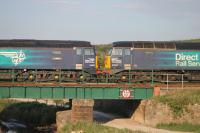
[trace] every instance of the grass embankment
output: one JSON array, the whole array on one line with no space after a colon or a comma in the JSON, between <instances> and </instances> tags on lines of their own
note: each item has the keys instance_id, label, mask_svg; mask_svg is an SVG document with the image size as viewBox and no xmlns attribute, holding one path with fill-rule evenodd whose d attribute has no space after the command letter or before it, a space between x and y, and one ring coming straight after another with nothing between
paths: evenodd
<instances>
[{"instance_id":1,"label":"grass embankment","mask_svg":"<svg viewBox=\"0 0 200 133\"><path fill-rule=\"evenodd\" d=\"M179 124L173 123L169 123L171 124L159 124L155 127L162 129L165 129L173 131L178 131L191 132L200 133L200 125L196 124L184 123Z\"/></svg>"},{"instance_id":2,"label":"grass embankment","mask_svg":"<svg viewBox=\"0 0 200 133\"><path fill-rule=\"evenodd\" d=\"M180 91L174 92L171 94L166 95L162 96L155 97L154 99L156 102L160 102L166 104L170 107L173 112L175 117L180 116L181 116L185 109L186 110L187 110L187 106L190 105L200 105L200 90L183 90L185 91ZM186 123L177 124L173 123L167 124L158 124L157 127L158 128L166 129L176 131L181 131L194 132L198 132L200 133L200 125L198 124L193 124L185 122Z\"/></svg>"},{"instance_id":3,"label":"grass embankment","mask_svg":"<svg viewBox=\"0 0 200 133\"><path fill-rule=\"evenodd\" d=\"M73 124L69 123L64 126L60 131L57 132L60 133L69 133L73 131L81 132L82 131L84 133L142 133L144 132L137 131L133 131L126 129L119 129L111 127L105 126L95 123L84 123L78 122L80 123Z\"/></svg>"},{"instance_id":4,"label":"grass embankment","mask_svg":"<svg viewBox=\"0 0 200 133\"><path fill-rule=\"evenodd\" d=\"M185 108L186 110L187 105L193 105L197 104L200 105L200 90L186 90L182 91L177 91L170 94L165 95L156 97L153 99L157 102L160 102L168 105L172 110L175 116L180 116L183 112Z\"/></svg>"}]
</instances>

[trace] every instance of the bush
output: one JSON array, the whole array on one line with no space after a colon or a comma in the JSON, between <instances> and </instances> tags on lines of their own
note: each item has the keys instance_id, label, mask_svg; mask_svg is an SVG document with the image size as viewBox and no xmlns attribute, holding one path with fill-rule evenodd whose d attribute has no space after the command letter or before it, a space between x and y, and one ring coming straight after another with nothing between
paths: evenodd
<instances>
[{"instance_id":1,"label":"bush","mask_svg":"<svg viewBox=\"0 0 200 133\"><path fill-rule=\"evenodd\" d=\"M1 119L5 121L11 119L15 119L22 122L26 123L30 126L34 127L41 126L45 126L50 125L54 123L55 123L56 119L56 107L45 105L47 104L43 104L36 102L27 102L23 103L25 102L21 103L13 103L9 105L1 111L0 116Z\"/></svg>"},{"instance_id":2,"label":"bush","mask_svg":"<svg viewBox=\"0 0 200 133\"><path fill-rule=\"evenodd\" d=\"M192 105L196 104L200 104L200 90L186 90L182 91L178 91L174 93L162 96L155 97L154 99L155 101L163 103L168 105L172 110L174 114L174 116L180 116L183 112L185 108L186 110L187 105L191 104Z\"/></svg>"},{"instance_id":3,"label":"bush","mask_svg":"<svg viewBox=\"0 0 200 133\"><path fill-rule=\"evenodd\" d=\"M15 101L6 99L2 99L4 100L0 100L0 112L5 108L11 104L16 102Z\"/></svg>"}]
</instances>

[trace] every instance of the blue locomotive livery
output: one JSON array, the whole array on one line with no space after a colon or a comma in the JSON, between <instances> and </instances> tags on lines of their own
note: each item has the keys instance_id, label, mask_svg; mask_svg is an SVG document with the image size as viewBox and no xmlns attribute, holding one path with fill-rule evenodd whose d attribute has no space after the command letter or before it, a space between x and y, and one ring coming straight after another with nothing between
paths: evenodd
<instances>
[{"instance_id":1,"label":"blue locomotive livery","mask_svg":"<svg viewBox=\"0 0 200 133\"><path fill-rule=\"evenodd\" d=\"M34 49L24 49L20 48L12 49L5 48L7 49L1 49L0 52L0 68L4 68L27 69L79 69L75 66L77 66L77 64L81 64L86 70L86 68L90 69L95 68L95 59L94 54L89 55L85 55L84 54L85 58L80 57L80 60L83 59L83 64L77 60L75 59L78 59L78 55L76 55L76 48L74 49L66 49L64 50L60 49L54 50L56 49L46 49L42 50ZM90 49L86 49L84 50L88 50Z\"/></svg>"},{"instance_id":2,"label":"blue locomotive livery","mask_svg":"<svg viewBox=\"0 0 200 133\"><path fill-rule=\"evenodd\" d=\"M184 74L184 78L191 81L195 81L200 80L200 72L199 74L200 66L200 43L184 42L152 42L130 41L125 41L121 42L114 42L113 47L110 51L106 62L107 66L111 71L112 75L120 77L125 80L131 77L132 81L135 81L143 79L151 79L149 72L153 72L154 76L154 80L161 81L166 80L166 75L170 73L169 80L180 80L177 75ZM141 74L146 74L145 76Z\"/></svg>"},{"instance_id":3,"label":"blue locomotive livery","mask_svg":"<svg viewBox=\"0 0 200 133\"><path fill-rule=\"evenodd\" d=\"M199 69L200 67L200 52L187 52L178 51L174 52L161 52L155 53L155 66L157 63L159 68L160 65L159 64L164 64L160 66L162 66L168 68L172 68L172 70L175 66L178 70L178 68L183 69Z\"/></svg>"},{"instance_id":4,"label":"blue locomotive livery","mask_svg":"<svg viewBox=\"0 0 200 133\"><path fill-rule=\"evenodd\" d=\"M133 51L132 57L133 56L132 60L133 64L132 65L132 69L148 69L157 70L164 69L187 70L196 70L200 69L200 52L191 52L175 51L165 52L167 51L156 52L158 51L152 52L143 52Z\"/></svg>"},{"instance_id":5,"label":"blue locomotive livery","mask_svg":"<svg viewBox=\"0 0 200 133\"><path fill-rule=\"evenodd\" d=\"M95 49L91 46L90 42L80 41L59 41L37 40L0 40L0 79L6 80L4 79L11 80L14 76L16 81L24 81L28 80L32 81L36 80L45 81L62 80L66 81L75 82L81 78L86 78L87 74L94 74L96 71L96 58Z\"/></svg>"}]
</instances>

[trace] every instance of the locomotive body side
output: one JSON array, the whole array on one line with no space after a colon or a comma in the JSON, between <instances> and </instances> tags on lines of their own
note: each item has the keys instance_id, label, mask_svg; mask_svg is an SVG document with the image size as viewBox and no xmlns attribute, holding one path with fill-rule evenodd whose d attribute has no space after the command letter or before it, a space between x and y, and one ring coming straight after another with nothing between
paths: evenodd
<instances>
[{"instance_id":1,"label":"locomotive body side","mask_svg":"<svg viewBox=\"0 0 200 133\"><path fill-rule=\"evenodd\" d=\"M95 54L91 55L87 55L87 56L81 53L81 55L77 55L76 48L32 48L16 47L14 48L0 48L0 69L62 69L66 70L87 69L94 69L95 63ZM77 48L83 51L85 50L83 49L91 49L89 48Z\"/></svg>"},{"instance_id":2,"label":"locomotive body side","mask_svg":"<svg viewBox=\"0 0 200 133\"><path fill-rule=\"evenodd\" d=\"M140 76L141 76L141 72L146 73L154 71L154 74L158 75L175 74L173 75L180 74L180 73L190 75L190 76L186 77L191 79L194 74L196 78L196 79L200 80L200 77L195 75L194 73L199 73L200 67L200 45L196 43L196 44L191 43L192 46L190 48L190 43L184 44L186 43L168 42L121 42L119 43L121 44L116 46L116 43L114 43L113 48L110 52L110 59L111 63L110 64L111 70L113 75L120 75L121 78L124 79L130 78L130 71L134 72L135 75ZM151 75L148 75L148 79L149 77ZM178 44L178 48L176 47ZM146 46L144 45L149 44ZM156 47L159 46L159 48Z\"/></svg>"},{"instance_id":3,"label":"locomotive body side","mask_svg":"<svg viewBox=\"0 0 200 133\"><path fill-rule=\"evenodd\" d=\"M130 61L131 70L200 70L200 51L188 51L184 50L168 51L139 51L133 50L132 53L132 60L124 60L124 65L123 69L125 70L126 67L125 67ZM132 61L132 65L131 63Z\"/></svg>"},{"instance_id":4,"label":"locomotive body side","mask_svg":"<svg viewBox=\"0 0 200 133\"><path fill-rule=\"evenodd\" d=\"M94 73L96 72L96 56L94 48L87 42L81 46L79 41L72 41L74 42L68 41L61 41L63 42L57 41L32 41L27 43L21 40L19 42L12 41L10 44L8 40L6 43L0 41L1 45L0 46L0 72L4 73L8 72L10 76L4 76L7 74L0 74L0 79L3 79L3 77L12 78L11 71L13 71L16 73L20 73L20 76L23 77L23 71L28 72L31 77L35 71L41 71L38 73L43 73L39 77L51 73L54 77L58 78L58 70L60 73L64 73L64 76L75 77L79 77L82 75L81 72ZM70 46L68 43L70 42Z\"/></svg>"}]
</instances>

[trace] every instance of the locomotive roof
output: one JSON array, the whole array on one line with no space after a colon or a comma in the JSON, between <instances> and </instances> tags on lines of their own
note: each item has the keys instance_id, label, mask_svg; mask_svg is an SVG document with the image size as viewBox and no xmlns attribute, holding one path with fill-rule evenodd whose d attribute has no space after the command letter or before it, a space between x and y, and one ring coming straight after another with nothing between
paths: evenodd
<instances>
[{"instance_id":1,"label":"locomotive roof","mask_svg":"<svg viewBox=\"0 0 200 133\"><path fill-rule=\"evenodd\" d=\"M120 41L118 42L113 42L113 47L134 47L135 44L145 45L146 43L146 45L151 44L157 43L156 44L158 43L163 44L168 44L172 43L170 44L175 43L175 42L170 41L172 42L168 41Z\"/></svg>"},{"instance_id":2,"label":"locomotive roof","mask_svg":"<svg viewBox=\"0 0 200 133\"><path fill-rule=\"evenodd\" d=\"M154 48L167 49L165 48L169 49L186 50L200 50L200 42L189 42L173 41L118 41L120 42L115 42L113 43L113 47L126 47L143 48Z\"/></svg>"},{"instance_id":3,"label":"locomotive roof","mask_svg":"<svg viewBox=\"0 0 200 133\"><path fill-rule=\"evenodd\" d=\"M200 50L200 42L177 42L176 45L176 49L185 50Z\"/></svg>"},{"instance_id":4,"label":"locomotive roof","mask_svg":"<svg viewBox=\"0 0 200 133\"><path fill-rule=\"evenodd\" d=\"M91 42L83 41L75 41L67 40L69 41L55 40L27 40L16 39L12 40L0 40L0 47L50 47L63 48L80 47L91 47L93 46L89 43Z\"/></svg>"}]
</instances>

